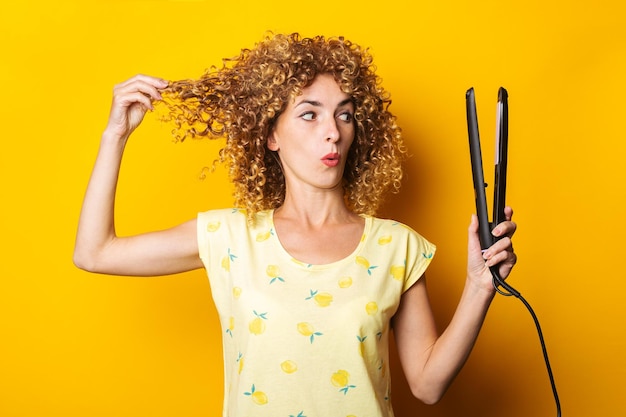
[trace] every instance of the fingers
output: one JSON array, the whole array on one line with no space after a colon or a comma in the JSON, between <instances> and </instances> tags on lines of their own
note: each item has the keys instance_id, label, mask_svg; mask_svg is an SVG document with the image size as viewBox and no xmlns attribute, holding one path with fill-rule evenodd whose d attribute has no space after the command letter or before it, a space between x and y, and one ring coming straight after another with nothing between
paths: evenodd
<instances>
[{"instance_id":1,"label":"fingers","mask_svg":"<svg viewBox=\"0 0 626 417\"><path fill-rule=\"evenodd\" d=\"M471 217L470 224L468 230L468 248L470 253L481 252L481 247L478 231L479 227L478 217L474 213Z\"/></svg>"},{"instance_id":2,"label":"fingers","mask_svg":"<svg viewBox=\"0 0 626 417\"><path fill-rule=\"evenodd\" d=\"M483 254L489 267L502 263L506 263L512 266L516 263L517 258L513 250L512 240L511 240L517 229L517 224L512 221L513 212L512 208L507 206L505 209L505 215L506 221L499 224L493 229L492 234L499 239Z\"/></svg>"},{"instance_id":3,"label":"fingers","mask_svg":"<svg viewBox=\"0 0 626 417\"><path fill-rule=\"evenodd\" d=\"M504 262L515 263L516 257L513 251L512 243L510 238L505 237L495 243L483 253L483 258L488 266L493 266Z\"/></svg>"},{"instance_id":4,"label":"fingers","mask_svg":"<svg viewBox=\"0 0 626 417\"><path fill-rule=\"evenodd\" d=\"M516 230L518 226L512 221L513 211L508 205L505 209L505 217L506 221L500 223L493 229L492 234L496 237L501 237L505 236L512 237Z\"/></svg>"},{"instance_id":5,"label":"fingers","mask_svg":"<svg viewBox=\"0 0 626 417\"><path fill-rule=\"evenodd\" d=\"M510 221L512 218L513 214L513 210L510 206L506 206L504 210L505 214L505 216L506 220Z\"/></svg>"},{"instance_id":6,"label":"fingers","mask_svg":"<svg viewBox=\"0 0 626 417\"><path fill-rule=\"evenodd\" d=\"M117 100L120 104L141 103L145 108L152 109L152 100L158 100L162 99L159 89L165 88L168 84L166 80L141 74L114 86L114 100Z\"/></svg>"},{"instance_id":7,"label":"fingers","mask_svg":"<svg viewBox=\"0 0 626 417\"><path fill-rule=\"evenodd\" d=\"M107 131L120 138L127 138L141 122L146 112L153 109L153 101L162 99L159 89L165 88L168 84L164 79L139 74L115 86L113 90L113 99L107 127Z\"/></svg>"},{"instance_id":8,"label":"fingers","mask_svg":"<svg viewBox=\"0 0 626 417\"><path fill-rule=\"evenodd\" d=\"M481 248L478 232L478 226L479 224L477 216L473 213L468 230L468 271L473 273L479 275L485 270L485 260Z\"/></svg>"},{"instance_id":9,"label":"fingers","mask_svg":"<svg viewBox=\"0 0 626 417\"><path fill-rule=\"evenodd\" d=\"M517 224L512 221L513 211L510 207L505 207L505 216L506 220L498 225L493 229L492 234L499 239L482 253L482 260L486 266L491 267L497 265L501 265L504 275L508 274L517 261L517 257L513 249L512 238L517 229ZM478 222L474 214L470 226L470 251L476 252L476 247L480 248L477 235L478 227Z\"/></svg>"}]
</instances>

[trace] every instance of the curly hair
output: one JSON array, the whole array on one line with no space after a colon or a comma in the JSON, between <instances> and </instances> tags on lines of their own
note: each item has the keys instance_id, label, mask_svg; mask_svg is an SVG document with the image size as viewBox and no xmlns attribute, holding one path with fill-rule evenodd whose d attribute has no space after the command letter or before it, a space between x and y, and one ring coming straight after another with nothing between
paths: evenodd
<instances>
[{"instance_id":1,"label":"curly hair","mask_svg":"<svg viewBox=\"0 0 626 417\"><path fill-rule=\"evenodd\" d=\"M242 49L237 57L223 59L221 68L210 66L198 80L184 80L171 82L162 93L168 111L164 119L175 124L174 135L181 142L188 137L226 138L216 162L225 163L235 188L234 195L235 205L246 210L251 219L257 211L278 208L285 199L285 182L279 159L266 146L268 136L286 104L310 85L318 74L332 74L342 91L352 97L355 107L355 137L347 159L343 181L346 205L356 213L374 215L382 202L384 191L398 192L402 176L402 160L407 155L395 117L388 110L391 100L389 95L382 87L369 52L342 37L328 38L321 36L305 38L296 33L288 35L268 33L253 49Z\"/></svg>"}]
</instances>

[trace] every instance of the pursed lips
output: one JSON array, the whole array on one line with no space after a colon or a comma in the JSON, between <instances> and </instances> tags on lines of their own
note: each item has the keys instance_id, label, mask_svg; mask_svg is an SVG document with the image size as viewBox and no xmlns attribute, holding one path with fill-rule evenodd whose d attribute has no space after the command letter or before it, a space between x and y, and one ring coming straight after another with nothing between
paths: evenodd
<instances>
[{"instance_id":1,"label":"pursed lips","mask_svg":"<svg viewBox=\"0 0 626 417\"><path fill-rule=\"evenodd\" d=\"M338 165L340 161L340 155L337 153L330 153L321 158L321 162L330 167L333 167Z\"/></svg>"}]
</instances>

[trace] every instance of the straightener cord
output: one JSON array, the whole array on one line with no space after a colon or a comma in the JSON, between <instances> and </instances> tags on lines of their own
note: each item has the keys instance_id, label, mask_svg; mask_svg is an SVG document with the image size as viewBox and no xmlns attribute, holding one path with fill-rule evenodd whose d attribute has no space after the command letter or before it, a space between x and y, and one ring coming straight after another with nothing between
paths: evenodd
<instances>
[{"instance_id":1,"label":"straightener cord","mask_svg":"<svg viewBox=\"0 0 626 417\"><path fill-rule=\"evenodd\" d=\"M528 302L522 297L520 293L502 279L495 268L491 268L493 279L493 285L497 292L505 296L513 296L517 298L526 306L534 321L538 334L548 374L557 410L557 417L561 417L561 409L560 402L553 374L549 360L544 338L539 321L534 311ZM503 287L506 291L502 291L499 287Z\"/></svg>"}]
</instances>

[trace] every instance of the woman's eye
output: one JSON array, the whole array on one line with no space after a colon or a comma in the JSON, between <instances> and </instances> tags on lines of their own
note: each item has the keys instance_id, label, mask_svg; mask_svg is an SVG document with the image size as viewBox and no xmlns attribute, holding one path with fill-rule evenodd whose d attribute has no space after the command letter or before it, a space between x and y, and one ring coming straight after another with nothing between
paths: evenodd
<instances>
[{"instance_id":1,"label":"woman's eye","mask_svg":"<svg viewBox=\"0 0 626 417\"><path fill-rule=\"evenodd\" d=\"M311 112L305 112L300 116L302 119L310 121L315 119L315 113Z\"/></svg>"},{"instance_id":2,"label":"woman's eye","mask_svg":"<svg viewBox=\"0 0 626 417\"><path fill-rule=\"evenodd\" d=\"M351 122L353 118L352 114L348 112L343 113L339 114L338 118L343 121L346 122Z\"/></svg>"}]
</instances>

